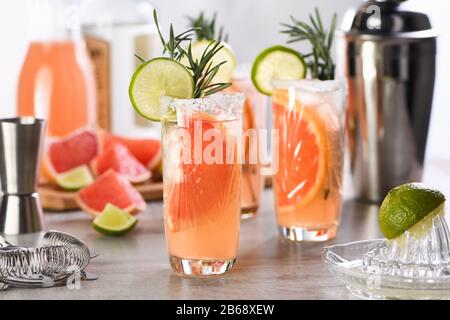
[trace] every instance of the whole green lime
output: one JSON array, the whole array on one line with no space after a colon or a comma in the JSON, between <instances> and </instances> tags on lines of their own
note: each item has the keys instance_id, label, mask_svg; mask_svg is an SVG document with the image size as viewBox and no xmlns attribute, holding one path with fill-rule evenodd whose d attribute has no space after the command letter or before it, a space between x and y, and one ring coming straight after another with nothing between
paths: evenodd
<instances>
[{"instance_id":1,"label":"whole green lime","mask_svg":"<svg viewBox=\"0 0 450 320\"><path fill-rule=\"evenodd\" d=\"M438 207L445 202L445 197L441 192L422 183L409 183L397 187L391 190L382 202L379 213L379 224L382 232L387 239L392 239L402 234L413 226Z\"/></svg>"}]
</instances>

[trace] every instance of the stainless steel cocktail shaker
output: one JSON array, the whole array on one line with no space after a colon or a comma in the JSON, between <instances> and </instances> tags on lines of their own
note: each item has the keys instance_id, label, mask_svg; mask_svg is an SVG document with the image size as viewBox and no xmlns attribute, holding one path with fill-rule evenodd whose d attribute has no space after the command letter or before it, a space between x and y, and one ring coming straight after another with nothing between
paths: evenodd
<instances>
[{"instance_id":1,"label":"stainless steel cocktail shaker","mask_svg":"<svg viewBox=\"0 0 450 320\"><path fill-rule=\"evenodd\" d=\"M0 228L0 233L11 234L16 234L41 231L44 227L44 220L39 195L36 191L36 187L40 170L40 153L43 142L45 130L45 121L31 117L21 117L23 118L0 119L0 177L1 183Z\"/></svg>"},{"instance_id":2,"label":"stainless steel cocktail shaker","mask_svg":"<svg viewBox=\"0 0 450 320\"><path fill-rule=\"evenodd\" d=\"M351 168L356 198L376 202L381 201L390 189L403 183L421 180L433 94L435 75L436 35L427 16L422 13L405 10L400 0L371 0L363 3L359 8L349 11L344 19L341 33L338 37L338 73L348 78L349 97L347 127L348 125Z\"/></svg>"}]
</instances>

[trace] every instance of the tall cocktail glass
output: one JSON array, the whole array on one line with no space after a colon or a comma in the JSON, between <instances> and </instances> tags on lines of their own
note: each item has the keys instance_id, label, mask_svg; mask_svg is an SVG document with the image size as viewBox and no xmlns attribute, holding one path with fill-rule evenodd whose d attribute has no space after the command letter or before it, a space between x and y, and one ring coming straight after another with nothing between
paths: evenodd
<instances>
[{"instance_id":1,"label":"tall cocktail glass","mask_svg":"<svg viewBox=\"0 0 450 320\"><path fill-rule=\"evenodd\" d=\"M243 107L243 118L242 118L244 134L243 147L241 206L241 217L244 219L253 218L258 212L261 193L263 186L263 178L261 174L261 153L259 149L261 146L261 130L266 129L266 105L267 101L265 96L258 92L252 83L250 76L244 72L234 75L232 82L233 84L232 89L245 94L245 101Z\"/></svg>"},{"instance_id":2,"label":"tall cocktail glass","mask_svg":"<svg viewBox=\"0 0 450 320\"><path fill-rule=\"evenodd\" d=\"M273 120L274 128L279 130L279 139L277 145L279 166L273 181L277 223L282 237L294 241L325 241L335 237L339 221L342 199L342 188L344 141L344 126L346 91L345 83L339 80L327 81L312 80L286 81L274 81L273 104Z\"/></svg>"},{"instance_id":3,"label":"tall cocktail glass","mask_svg":"<svg viewBox=\"0 0 450 320\"><path fill-rule=\"evenodd\" d=\"M167 105L167 112L162 121L163 161L164 203L164 224L171 266L175 272L188 275L206 275L221 274L229 270L233 265L236 257L239 235L240 213L241 166L239 159L240 135L242 131L242 107L245 97L241 94L225 94L221 93L199 99L167 99L163 104Z\"/></svg>"}]
</instances>

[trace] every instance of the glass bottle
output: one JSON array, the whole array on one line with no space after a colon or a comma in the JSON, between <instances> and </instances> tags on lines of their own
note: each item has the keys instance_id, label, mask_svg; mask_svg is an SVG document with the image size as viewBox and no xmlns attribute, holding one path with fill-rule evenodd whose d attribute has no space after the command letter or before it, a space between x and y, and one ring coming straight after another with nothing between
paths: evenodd
<instances>
[{"instance_id":1,"label":"glass bottle","mask_svg":"<svg viewBox=\"0 0 450 320\"><path fill-rule=\"evenodd\" d=\"M93 71L81 32L79 16L79 0L62 0L58 1L46 0L35 0L28 3L31 15L30 25L31 37L27 54L20 73L17 96L17 113L21 116L34 116L47 119L47 135L51 137L63 137L84 126L91 126L95 124L95 92Z\"/></svg>"}]
</instances>

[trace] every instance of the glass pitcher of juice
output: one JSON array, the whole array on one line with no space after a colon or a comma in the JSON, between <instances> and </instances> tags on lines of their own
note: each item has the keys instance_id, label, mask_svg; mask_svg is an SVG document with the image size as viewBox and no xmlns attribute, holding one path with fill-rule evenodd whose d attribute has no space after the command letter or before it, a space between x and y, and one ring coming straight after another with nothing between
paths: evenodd
<instances>
[{"instance_id":1,"label":"glass pitcher of juice","mask_svg":"<svg viewBox=\"0 0 450 320\"><path fill-rule=\"evenodd\" d=\"M17 96L17 113L21 116L32 116L47 119L47 136L54 137L63 137L82 127L95 124L95 87L93 71L81 32L79 16L79 0L62 0L58 1L46 0L35 0L28 3L30 11L30 41L27 54L20 73Z\"/></svg>"}]
</instances>

